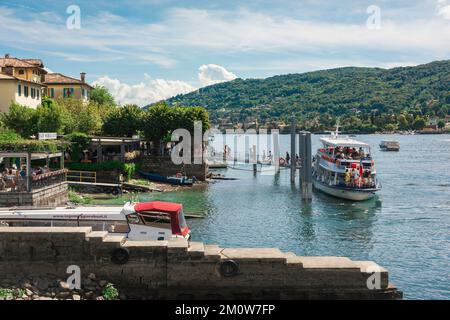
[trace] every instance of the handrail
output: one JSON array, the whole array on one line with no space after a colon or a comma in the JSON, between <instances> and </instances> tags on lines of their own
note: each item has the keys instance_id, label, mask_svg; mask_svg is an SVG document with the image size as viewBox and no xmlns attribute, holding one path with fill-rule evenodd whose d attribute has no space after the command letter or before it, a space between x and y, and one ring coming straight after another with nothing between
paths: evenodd
<instances>
[{"instance_id":1,"label":"handrail","mask_svg":"<svg viewBox=\"0 0 450 320\"><path fill-rule=\"evenodd\" d=\"M67 174L67 180L70 181L87 182L91 182L96 183L97 181L96 176L96 172L94 171L85 171L69 170Z\"/></svg>"}]
</instances>

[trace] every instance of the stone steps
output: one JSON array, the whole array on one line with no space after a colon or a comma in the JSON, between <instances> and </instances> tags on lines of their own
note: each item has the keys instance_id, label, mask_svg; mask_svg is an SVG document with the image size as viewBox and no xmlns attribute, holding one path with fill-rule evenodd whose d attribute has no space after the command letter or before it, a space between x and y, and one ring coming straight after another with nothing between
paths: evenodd
<instances>
[{"instance_id":1,"label":"stone steps","mask_svg":"<svg viewBox=\"0 0 450 320\"><path fill-rule=\"evenodd\" d=\"M205 247L203 243L201 242L191 242L193 241L189 242L188 253L190 257L195 258L203 258L205 255Z\"/></svg>"},{"instance_id":2,"label":"stone steps","mask_svg":"<svg viewBox=\"0 0 450 320\"><path fill-rule=\"evenodd\" d=\"M221 259L220 251L223 250L217 245L210 245L206 244L205 246L204 244L204 255L205 259L210 260L217 260L217 261Z\"/></svg>"}]
</instances>

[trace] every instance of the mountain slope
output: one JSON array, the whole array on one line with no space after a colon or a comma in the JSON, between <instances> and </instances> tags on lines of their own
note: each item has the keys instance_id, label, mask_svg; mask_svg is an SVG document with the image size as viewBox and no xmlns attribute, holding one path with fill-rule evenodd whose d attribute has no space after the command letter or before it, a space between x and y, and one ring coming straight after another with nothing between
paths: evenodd
<instances>
[{"instance_id":1,"label":"mountain slope","mask_svg":"<svg viewBox=\"0 0 450 320\"><path fill-rule=\"evenodd\" d=\"M402 110L425 109L430 107L430 101L437 100L432 103L432 113L446 113L450 103L450 59L412 67L402 67L390 69L349 67L297 74L280 75L264 79L239 79L206 87L191 93L176 96L167 100L168 104L178 104L192 106L203 106L207 108L213 121L223 117L229 118L233 121L243 121L249 116L256 116L263 122L270 120L285 119L292 114L309 117L319 114L327 114L331 116L338 116L356 114L370 114L374 109L381 113L397 113Z\"/></svg>"}]
</instances>

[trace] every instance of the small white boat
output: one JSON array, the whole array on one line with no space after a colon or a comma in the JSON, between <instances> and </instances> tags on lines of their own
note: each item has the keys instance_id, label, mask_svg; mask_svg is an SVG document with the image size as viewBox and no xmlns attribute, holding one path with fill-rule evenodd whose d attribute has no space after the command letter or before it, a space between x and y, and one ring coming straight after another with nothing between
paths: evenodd
<instances>
[{"instance_id":1,"label":"small white boat","mask_svg":"<svg viewBox=\"0 0 450 320\"><path fill-rule=\"evenodd\" d=\"M177 203L164 202L160 201L153 201L142 203L127 203L122 207L87 207L23 210L19 208L0 211L0 224L11 226L48 226L52 227L61 226L89 226L98 231L107 231L113 233L124 234L129 240L166 240L179 237L189 239L190 232L185 219L182 205Z\"/></svg>"},{"instance_id":2,"label":"small white boat","mask_svg":"<svg viewBox=\"0 0 450 320\"><path fill-rule=\"evenodd\" d=\"M400 146L398 141L392 140L385 140L381 141L379 146L381 150L386 151L398 151L400 150Z\"/></svg>"},{"instance_id":3,"label":"small white boat","mask_svg":"<svg viewBox=\"0 0 450 320\"><path fill-rule=\"evenodd\" d=\"M356 201L361 201L369 199L375 196L376 192L380 190L381 186L377 180L374 162L370 154L370 145L350 138L346 136L339 136L337 130L329 136L320 139L324 147L318 149L316 155L313 160L313 169L312 178L314 188L327 194L339 198Z\"/></svg>"}]
</instances>

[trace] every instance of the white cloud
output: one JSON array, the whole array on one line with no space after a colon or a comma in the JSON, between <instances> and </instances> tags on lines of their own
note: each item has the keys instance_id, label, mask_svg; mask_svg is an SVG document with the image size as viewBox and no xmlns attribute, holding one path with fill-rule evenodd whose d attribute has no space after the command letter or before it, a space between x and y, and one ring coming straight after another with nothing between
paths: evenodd
<instances>
[{"instance_id":1,"label":"white cloud","mask_svg":"<svg viewBox=\"0 0 450 320\"><path fill-rule=\"evenodd\" d=\"M138 84L132 85L124 83L117 79L113 79L108 76L103 76L94 81L92 85L98 85L106 87L118 103L123 104L135 104L142 106L175 96L175 95L188 93L199 89L183 81L175 80L153 79L148 73L144 73L144 80ZM200 65L198 76L201 86L205 86L221 82L233 80L237 78L237 76L223 67L215 64Z\"/></svg>"},{"instance_id":2,"label":"white cloud","mask_svg":"<svg viewBox=\"0 0 450 320\"><path fill-rule=\"evenodd\" d=\"M449 19L450 21L450 3L446 0L438 0L437 6L436 10L438 15L444 17L442 18Z\"/></svg>"},{"instance_id":3,"label":"white cloud","mask_svg":"<svg viewBox=\"0 0 450 320\"><path fill-rule=\"evenodd\" d=\"M106 87L110 92L118 103L123 104L136 104L139 106L144 106L173 96L178 94L187 93L196 89L187 83L182 81L158 79L151 79L148 74L145 74L145 81L135 85L131 85L124 83L117 79L113 79L108 76L104 76L94 81L93 85L100 85Z\"/></svg>"},{"instance_id":4,"label":"white cloud","mask_svg":"<svg viewBox=\"0 0 450 320\"><path fill-rule=\"evenodd\" d=\"M24 47L58 53L68 60L85 61L109 61L117 59L131 63L149 63L165 67L173 67L181 57L198 53L207 54L216 53L225 54L253 52L283 52L316 54L317 52L338 51L344 54L350 50L369 50L387 52L396 52L426 54L430 59L446 57L450 52L450 24L443 19L432 19L428 16L406 20L399 17L382 17L382 27L378 30L370 30L366 28L364 14L361 18L361 23L353 22L338 22L319 19L311 20L273 13L270 14L242 9L230 10L206 10L190 8L181 8L169 9L157 23L143 23L107 13L100 13L96 15L83 15L81 30L69 30L57 19L49 20L47 13L37 13L24 17L16 10L0 7L0 43L6 43L11 47L23 48ZM439 1L437 10L441 16L450 18L450 9L447 1Z\"/></svg>"},{"instance_id":5,"label":"white cloud","mask_svg":"<svg viewBox=\"0 0 450 320\"><path fill-rule=\"evenodd\" d=\"M235 74L227 70L223 67L215 64L206 64L208 65L203 64L199 68L198 78L203 86L206 86L222 82L230 81L236 79L237 77Z\"/></svg>"}]
</instances>

